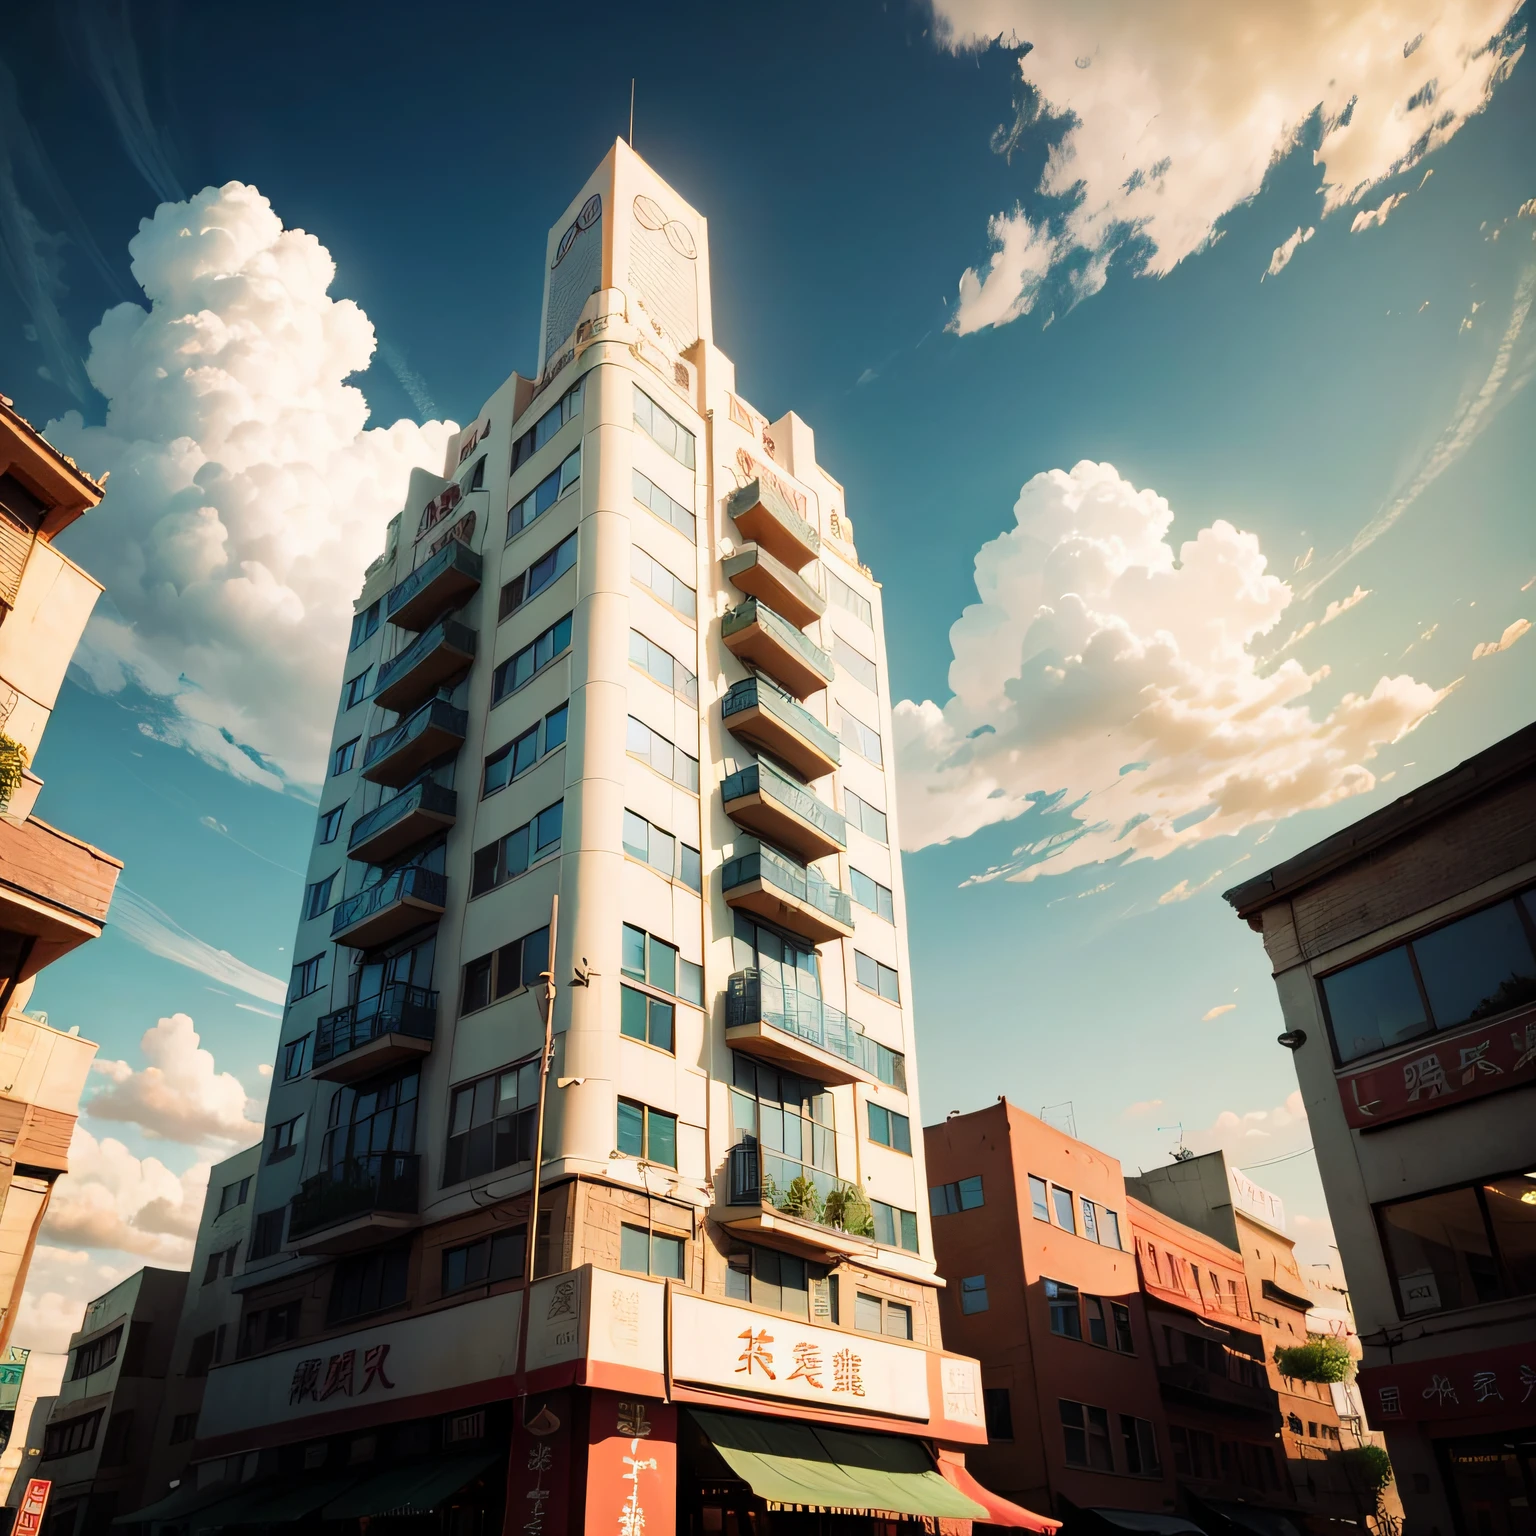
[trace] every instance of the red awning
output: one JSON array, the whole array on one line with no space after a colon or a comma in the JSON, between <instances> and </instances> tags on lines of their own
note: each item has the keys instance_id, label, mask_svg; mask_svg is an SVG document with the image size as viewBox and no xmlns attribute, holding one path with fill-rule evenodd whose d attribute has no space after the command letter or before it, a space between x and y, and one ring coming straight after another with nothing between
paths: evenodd
<instances>
[{"instance_id":1,"label":"red awning","mask_svg":"<svg viewBox=\"0 0 1536 1536\"><path fill-rule=\"evenodd\" d=\"M947 1453L941 1451L937 1462L940 1472L956 1489L987 1509L989 1513L988 1523L1040 1533L1054 1533L1060 1529L1063 1522L1050 1517L1038 1515L987 1490L968 1472L964 1465L951 1459Z\"/></svg>"}]
</instances>

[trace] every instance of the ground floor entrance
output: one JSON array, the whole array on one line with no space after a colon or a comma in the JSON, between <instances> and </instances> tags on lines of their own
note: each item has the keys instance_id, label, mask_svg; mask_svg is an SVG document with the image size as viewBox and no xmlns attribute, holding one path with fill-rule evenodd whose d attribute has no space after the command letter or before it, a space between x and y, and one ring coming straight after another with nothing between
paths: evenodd
<instances>
[{"instance_id":1,"label":"ground floor entrance","mask_svg":"<svg viewBox=\"0 0 1536 1536\"><path fill-rule=\"evenodd\" d=\"M1438 1442L1438 1448L1452 1510L1459 1523L1459 1536L1536 1536L1536 1428L1512 1433Z\"/></svg>"}]
</instances>

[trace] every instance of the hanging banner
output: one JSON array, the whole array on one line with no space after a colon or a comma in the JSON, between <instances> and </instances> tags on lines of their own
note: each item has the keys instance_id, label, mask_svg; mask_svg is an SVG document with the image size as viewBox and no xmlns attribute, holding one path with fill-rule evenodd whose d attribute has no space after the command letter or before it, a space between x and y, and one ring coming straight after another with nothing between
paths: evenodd
<instances>
[{"instance_id":1,"label":"hanging banner","mask_svg":"<svg viewBox=\"0 0 1536 1536\"><path fill-rule=\"evenodd\" d=\"M38 1536L51 1491L51 1480L31 1479L28 1483L14 1522L13 1536Z\"/></svg>"},{"instance_id":2,"label":"hanging banner","mask_svg":"<svg viewBox=\"0 0 1536 1536\"><path fill-rule=\"evenodd\" d=\"M563 1536L567 1530L572 1474L571 1394L563 1389L555 1392L529 1395L523 1402L512 1433L508 1470L507 1505L504 1527L505 1536Z\"/></svg>"},{"instance_id":3,"label":"hanging banner","mask_svg":"<svg viewBox=\"0 0 1536 1536\"><path fill-rule=\"evenodd\" d=\"M596 1390L591 1395L585 1498L585 1536L643 1536L643 1532L670 1533L676 1528L677 1407L651 1398L634 1398Z\"/></svg>"}]
</instances>

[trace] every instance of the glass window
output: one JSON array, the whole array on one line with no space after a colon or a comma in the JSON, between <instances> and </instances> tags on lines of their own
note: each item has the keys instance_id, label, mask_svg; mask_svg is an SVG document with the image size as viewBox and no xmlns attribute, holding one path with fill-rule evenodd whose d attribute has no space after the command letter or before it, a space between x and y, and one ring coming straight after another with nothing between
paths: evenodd
<instances>
[{"instance_id":1,"label":"glass window","mask_svg":"<svg viewBox=\"0 0 1536 1536\"><path fill-rule=\"evenodd\" d=\"M284 1045L282 1053L282 1081L293 1081L305 1075L310 1066L313 1041L313 1033L309 1033Z\"/></svg>"},{"instance_id":2,"label":"glass window","mask_svg":"<svg viewBox=\"0 0 1536 1536\"><path fill-rule=\"evenodd\" d=\"M876 765L883 765L883 758L881 740L878 731L860 721L846 709L842 707L839 737L843 743Z\"/></svg>"},{"instance_id":3,"label":"glass window","mask_svg":"<svg viewBox=\"0 0 1536 1536\"><path fill-rule=\"evenodd\" d=\"M989 1307L985 1274L962 1277L960 1297L962 1314L972 1314L987 1311Z\"/></svg>"},{"instance_id":4,"label":"glass window","mask_svg":"<svg viewBox=\"0 0 1536 1536\"><path fill-rule=\"evenodd\" d=\"M888 826L886 814L868 803L851 790L844 788L844 810L847 821L858 828L866 835L883 845L888 845Z\"/></svg>"},{"instance_id":5,"label":"glass window","mask_svg":"<svg viewBox=\"0 0 1536 1536\"><path fill-rule=\"evenodd\" d=\"M868 1106L869 1139L875 1143L911 1155L910 1121L908 1117L871 1101Z\"/></svg>"},{"instance_id":6,"label":"glass window","mask_svg":"<svg viewBox=\"0 0 1536 1536\"><path fill-rule=\"evenodd\" d=\"M525 873L535 862L559 852L563 817L563 800L542 811L532 820L492 843L475 851L472 868L471 897L477 896Z\"/></svg>"},{"instance_id":7,"label":"glass window","mask_svg":"<svg viewBox=\"0 0 1536 1536\"><path fill-rule=\"evenodd\" d=\"M1476 1188L1463 1188L1383 1206L1380 1213L1388 1258L1397 1283L1400 1309L1404 1316L1468 1306L1500 1298L1502 1289L1495 1255Z\"/></svg>"},{"instance_id":8,"label":"glass window","mask_svg":"<svg viewBox=\"0 0 1536 1536\"><path fill-rule=\"evenodd\" d=\"M317 823L317 844L326 844L335 840L339 832L345 809L345 801L343 803L322 814Z\"/></svg>"},{"instance_id":9,"label":"glass window","mask_svg":"<svg viewBox=\"0 0 1536 1536\"><path fill-rule=\"evenodd\" d=\"M630 1100L619 1099L617 1109L617 1148L623 1154L670 1167L676 1167L676 1117Z\"/></svg>"},{"instance_id":10,"label":"glass window","mask_svg":"<svg viewBox=\"0 0 1536 1536\"><path fill-rule=\"evenodd\" d=\"M681 1280L683 1276L684 1239L672 1235L648 1232L646 1228L621 1223L620 1268L625 1271Z\"/></svg>"},{"instance_id":11,"label":"glass window","mask_svg":"<svg viewBox=\"0 0 1536 1536\"><path fill-rule=\"evenodd\" d=\"M360 738L355 738L336 747L333 753L331 764L331 775L334 777L350 771L355 759L356 751Z\"/></svg>"},{"instance_id":12,"label":"glass window","mask_svg":"<svg viewBox=\"0 0 1536 1536\"><path fill-rule=\"evenodd\" d=\"M777 1250L738 1244L729 1253L726 1294L732 1299L749 1302L756 1307L786 1313L803 1319L834 1323L838 1322L837 1285L826 1266Z\"/></svg>"},{"instance_id":13,"label":"glass window","mask_svg":"<svg viewBox=\"0 0 1536 1536\"><path fill-rule=\"evenodd\" d=\"M572 617L569 613L527 645L496 667L492 681L492 705L520 689L548 664L569 649L571 639Z\"/></svg>"},{"instance_id":14,"label":"glass window","mask_svg":"<svg viewBox=\"0 0 1536 1536\"><path fill-rule=\"evenodd\" d=\"M1161 1466L1157 1448L1155 1429L1150 1421L1122 1414L1120 1420L1127 1469L1132 1475L1157 1476L1161 1474Z\"/></svg>"},{"instance_id":15,"label":"glass window","mask_svg":"<svg viewBox=\"0 0 1536 1536\"><path fill-rule=\"evenodd\" d=\"M343 709L348 710L367 698L367 687L371 668L365 668L362 672L347 680L344 688Z\"/></svg>"},{"instance_id":16,"label":"glass window","mask_svg":"<svg viewBox=\"0 0 1536 1536\"><path fill-rule=\"evenodd\" d=\"M850 869L850 889L854 900L886 921L894 923L893 891L856 869Z\"/></svg>"},{"instance_id":17,"label":"glass window","mask_svg":"<svg viewBox=\"0 0 1536 1536\"><path fill-rule=\"evenodd\" d=\"M875 1239L877 1243L914 1252L919 1252L916 1213L892 1206L880 1201L872 1201Z\"/></svg>"},{"instance_id":18,"label":"glass window","mask_svg":"<svg viewBox=\"0 0 1536 1536\"><path fill-rule=\"evenodd\" d=\"M1109 1322L1103 1300L1095 1296L1084 1296L1082 1300L1088 1326L1088 1342L1108 1348L1109 1342Z\"/></svg>"},{"instance_id":19,"label":"glass window","mask_svg":"<svg viewBox=\"0 0 1536 1536\"><path fill-rule=\"evenodd\" d=\"M556 504L562 497L579 483L581 468L581 452L579 446L567 456L560 466L548 475L531 491L511 507L508 514L507 540L509 541Z\"/></svg>"},{"instance_id":20,"label":"glass window","mask_svg":"<svg viewBox=\"0 0 1536 1536\"><path fill-rule=\"evenodd\" d=\"M621 1034L639 1040L670 1053L674 1050L674 1006L627 985L621 985Z\"/></svg>"},{"instance_id":21,"label":"glass window","mask_svg":"<svg viewBox=\"0 0 1536 1536\"><path fill-rule=\"evenodd\" d=\"M468 1013L521 989L535 985L548 967L548 924L465 965L461 1001L461 1013Z\"/></svg>"},{"instance_id":22,"label":"glass window","mask_svg":"<svg viewBox=\"0 0 1536 1536\"><path fill-rule=\"evenodd\" d=\"M986 1427L989 1441L1012 1441L1014 1436L1010 1392L1007 1387L983 1387L983 1399Z\"/></svg>"},{"instance_id":23,"label":"glass window","mask_svg":"<svg viewBox=\"0 0 1536 1536\"><path fill-rule=\"evenodd\" d=\"M1132 1332L1129 1308L1125 1304L1110 1302L1114 1335L1115 1347L1121 1352L1134 1354L1134 1341Z\"/></svg>"},{"instance_id":24,"label":"glass window","mask_svg":"<svg viewBox=\"0 0 1536 1536\"><path fill-rule=\"evenodd\" d=\"M1069 1465L1090 1467L1096 1470L1113 1471L1114 1465L1110 1439L1108 1414L1105 1409L1059 1399L1059 1411L1065 1439L1065 1459Z\"/></svg>"},{"instance_id":25,"label":"glass window","mask_svg":"<svg viewBox=\"0 0 1536 1536\"><path fill-rule=\"evenodd\" d=\"M678 502L638 470L633 470L633 490L635 499L654 514L680 531L692 542L696 542L696 519L693 512Z\"/></svg>"},{"instance_id":26,"label":"glass window","mask_svg":"<svg viewBox=\"0 0 1536 1536\"><path fill-rule=\"evenodd\" d=\"M758 1142L764 1188L776 1205L799 1179L806 1181L823 1201L839 1186L833 1125L833 1099L826 1086L738 1053L733 1056L732 1125L737 1143L749 1137Z\"/></svg>"},{"instance_id":27,"label":"glass window","mask_svg":"<svg viewBox=\"0 0 1536 1536\"><path fill-rule=\"evenodd\" d=\"M633 415L635 423L666 452L689 468L695 468L695 437L640 388L635 386Z\"/></svg>"},{"instance_id":28,"label":"glass window","mask_svg":"<svg viewBox=\"0 0 1536 1536\"><path fill-rule=\"evenodd\" d=\"M1525 1175L1494 1180L1484 1184L1482 1192L1496 1249L1504 1272L1506 1288L1511 1295L1536 1294L1536 1177Z\"/></svg>"},{"instance_id":29,"label":"glass window","mask_svg":"<svg viewBox=\"0 0 1536 1536\"><path fill-rule=\"evenodd\" d=\"M698 685L696 675L668 652L638 631L631 630L629 650L631 663L659 684L687 702L696 706L698 702Z\"/></svg>"},{"instance_id":30,"label":"glass window","mask_svg":"<svg viewBox=\"0 0 1536 1536\"><path fill-rule=\"evenodd\" d=\"M378 629L380 618L381 600L376 599L373 604L362 612L354 616L349 643L349 651L356 648L374 634Z\"/></svg>"},{"instance_id":31,"label":"glass window","mask_svg":"<svg viewBox=\"0 0 1536 1536\"><path fill-rule=\"evenodd\" d=\"M863 1293L856 1293L855 1326L860 1331L879 1333L883 1331L883 1319L881 1298Z\"/></svg>"},{"instance_id":32,"label":"glass window","mask_svg":"<svg viewBox=\"0 0 1536 1536\"><path fill-rule=\"evenodd\" d=\"M1100 1208L1098 1213L1099 1217L1099 1241L1105 1245L1118 1249L1122 1248L1118 1216L1114 1211Z\"/></svg>"},{"instance_id":33,"label":"glass window","mask_svg":"<svg viewBox=\"0 0 1536 1536\"><path fill-rule=\"evenodd\" d=\"M910 1340L913 1336L912 1308L906 1304L887 1300L885 1308L885 1326L884 1331L887 1336Z\"/></svg>"},{"instance_id":34,"label":"glass window","mask_svg":"<svg viewBox=\"0 0 1536 1536\"><path fill-rule=\"evenodd\" d=\"M627 741L628 752L683 788L697 794L699 787L699 761L631 715L628 720Z\"/></svg>"},{"instance_id":35,"label":"glass window","mask_svg":"<svg viewBox=\"0 0 1536 1536\"><path fill-rule=\"evenodd\" d=\"M863 655L834 631L832 653L838 669L871 691L877 692L877 671L875 663Z\"/></svg>"},{"instance_id":36,"label":"glass window","mask_svg":"<svg viewBox=\"0 0 1536 1536\"><path fill-rule=\"evenodd\" d=\"M896 1003L900 1003L899 976L894 969L861 952L855 951L856 982L862 987Z\"/></svg>"},{"instance_id":37,"label":"glass window","mask_svg":"<svg viewBox=\"0 0 1536 1536\"><path fill-rule=\"evenodd\" d=\"M1429 1025L1406 946L1400 946L1323 979L1322 987L1340 1059L1348 1061L1427 1032Z\"/></svg>"},{"instance_id":38,"label":"glass window","mask_svg":"<svg viewBox=\"0 0 1536 1536\"><path fill-rule=\"evenodd\" d=\"M1097 1216L1097 1209L1092 1201L1084 1197L1080 1200L1083 1224L1082 1230L1085 1237L1094 1242L1099 1242L1099 1234Z\"/></svg>"},{"instance_id":39,"label":"glass window","mask_svg":"<svg viewBox=\"0 0 1536 1536\"><path fill-rule=\"evenodd\" d=\"M1057 1224L1069 1232L1076 1232L1074 1212L1074 1202L1072 1192L1053 1185L1051 1189L1051 1196Z\"/></svg>"},{"instance_id":40,"label":"glass window","mask_svg":"<svg viewBox=\"0 0 1536 1536\"><path fill-rule=\"evenodd\" d=\"M511 469L514 473L557 434L562 426L579 415L582 407L584 376L563 394L557 402L514 442Z\"/></svg>"},{"instance_id":41,"label":"glass window","mask_svg":"<svg viewBox=\"0 0 1536 1536\"><path fill-rule=\"evenodd\" d=\"M1509 901L1472 914L1411 942L1436 1028L1441 1030L1501 1014L1536 999L1536 960L1515 902Z\"/></svg>"},{"instance_id":42,"label":"glass window","mask_svg":"<svg viewBox=\"0 0 1536 1536\"><path fill-rule=\"evenodd\" d=\"M401 1247L381 1252L376 1251L339 1260L334 1272L327 1312L329 1324L402 1305L407 1296L409 1250Z\"/></svg>"},{"instance_id":43,"label":"glass window","mask_svg":"<svg viewBox=\"0 0 1536 1536\"><path fill-rule=\"evenodd\" d=\"M574 566L577 552L577 534L573 532L527 568L502 586L499 599L498 622L503 621L525 604L540 594Z\"/></svg>"},{"instance_id":44,"label":"glass window","mask_svg":"<svg viewBox=\"0 0 1536 1536\"><path fill-rule=\"evenodd\" d=\"M635 583L649 591L661 601L692 621L697 617L697 604L695 590L674 574L664 565L639 547L631 545L632 576Z\"/></svg>"},{"instance_id":45,"label":"glass window","mask_svg":"<svg viewBox=\"0 0 1536 1536\"><path fill-rule=\"evenodd\" d=\"M290 1003L312 994L321 987L320 968L324 957L323 953L296 964L292 968L288 999Z\"/></svg>"},{"instance_id":46,"label":"glass window","mask_svg":"<svg viewBox=\"0 0 1536 1536\"><path fill-rule=\"evenodd\" d=\"M539 1079L539 1062L536 1058L452 1089L450 1097L448 1137L444 1168L444 1187L533 1159Z\"/></svg>"},{"instance_id":47,"label":"glass window","mask_svg":"<svg viewBox=\"0 0 1536 1536\"><path fill-rule=\"evenodd\" d=\"M1033 1175L1028 1175L1028 1182L1031 1201L1032 1213L1035 1219L1047 1222L1051 1220L1048 1198L1048 1187L1045 1180Z\"/></svg>"},{"instance_id":48,"label":"glass window","mask_svg":"<svg viewBox=\"0 0 1536 1536\"><path fill-rule=\"evenodd\" d=\"M872 606L868 600L840 578L833 570L828 567L825 571L827 579L828 595L836 605L853 615L868 627L873 628Z\"/></svg>"},{"instance_id":49,"label":"glass window","mask_svg":"<svg viewBox=\"0 0 1536 1536\"><path fill-rule=\"evenodd\" d=\"M1082 1339L1081 1320L1078 1289L1069 1283L1046 1279L1043 1283L1048 1306L1051 1332L1062 1336L1075 1339Z\"/></svg>"},{"instance_id":50,"label":"glass window","mask_svg":"<svg viewBox=\"0 0 1536 1536\"><path fill-rule=\"evenodd\" d=\"M444 1250L442 1258L442 1291L447 1295L471 1286L523 1278L526 1265L527 1228L523 1226L494 1233L473 1242ZM543 1251L546 1246L551 1215L546 1211L540 1215L540 1269L544 1270Z\"/></svg>"}]
</instances>

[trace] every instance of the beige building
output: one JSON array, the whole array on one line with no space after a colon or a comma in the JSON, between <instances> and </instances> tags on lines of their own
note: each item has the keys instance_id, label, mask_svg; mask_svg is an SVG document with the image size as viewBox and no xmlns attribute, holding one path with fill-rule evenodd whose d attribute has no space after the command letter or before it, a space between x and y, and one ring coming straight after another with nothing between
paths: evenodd
<instances>
[{"instance_id":1,"label":"beige building","mask_svg":"<svg viewBox=\"0 0 1536 1536\"><path fill-rule=\"evenodd\" d=\"M241 1357L210 1370L187 1493L237 1499L197 1519L359 1519L387 1511L459 1508L465 1520L578 1527L642 1515L653 1528L738 1529L776 1503L962 1518L987 1512L961 1490L963 1447L985 1438L977 1365L942 1348L927 1190L913 1130L920 1122L880 588L859 559L843 487L818 463L812 429L791 412L771 421L738 392L734 365L712 343L707 222L620 142L549 231L542 337L533 377L511 376L453 442L440 477L419 472L359 595L297 938L246 1255L239 1266ZM540 1099L543 980L553 951L554 1003L534 1288L522 1287ZM788 1456L814 1474L793 1491L777 1472ZM624 1470L643 1440L645 1475Z\"/></svg>"},{"instance_id":2,"label":"beige building","mask_svg":"<svg viewBox=\"0 0 1536 1536\"><path fill-rule=\"evenodd\" d=\"M1287 1027L1279 1042L1292 1052L1363 1348L1360 1388L1368 1421L1385 1433L1409 1527L1415 1534L1525 1536L1536 1500L1536 1183L1530 1085L1536 1080L1536 727L1529 727L1226 895L1238 914L1264 936Z\"/></svg>"}]
</instances>

